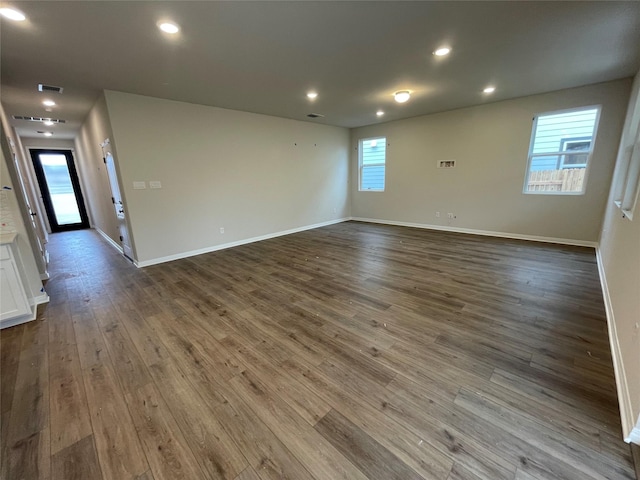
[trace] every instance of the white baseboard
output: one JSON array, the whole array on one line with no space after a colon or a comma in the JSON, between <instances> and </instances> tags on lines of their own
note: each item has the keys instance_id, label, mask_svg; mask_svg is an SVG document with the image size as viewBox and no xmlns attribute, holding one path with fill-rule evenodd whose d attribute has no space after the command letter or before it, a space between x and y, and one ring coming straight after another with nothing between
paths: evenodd
<instances>
[{"instance_id":1,"label":"white baseboard","mask_svg":"<svg viewBox=\"0 0 640 480\"><path fill-rule=\"evenodd\" d=\"M282 236L331 225L344 222L350 220L350 217L337 219L287 230L227 243L190 251L143 261L134 261L135 265L140 268L189 257L221 250L243 245Z\"/></svg>"},{"instance_id":2,"label":"white baseboard","mask_svg":"<svg viewBox=\"0 0 640 480\"><path fill-rule=\"evenodd\" d=\"M596 248L599 244L596 242L561 238L538 236L513 233L481 230L455 227L395 221L357 217L351 217L351 220L365 222L426 229L440 231L478 235L514 239L518 239L539 242L578 246L582 246Z\"/></svg>"},{"instance_id":3,"label":"white baseboard","mask_svg":"<svg viewBox=\"0 0 640 480\"><path fill-rule=\"evenodd\" d=\"M116 243L115 241L99 228L94 226L95 231L101 235L106 241L120 253L122 254L123 250L121 246Z\"/></svg>"},{"instance_id":4,"label":"white baseboard","mask_svg":"<svg viewBox=\"0 0 640 480\"><path fill-rule=\"evenodd\" d=\"M600 249L596 247L596 257L605 307L610 345L612 356L620 413L624 439L627 443L632 442L640 445L640 417L635 427L633 417L631 399L620 348L613 309L604 267Z\"/></svg>"},{"instance_id":5,"label":"white baseboard","mask_svg":"<svg viewBox=\"0 0 640 480\"><path fill-rule=\"evenodd\" d=\"M44 271L46 272L40 274L40 280L46 280L50 279L50 273L49 275L48 271Z\"/></svg>"},{"instance_id":6,"label":"white baseboard","mask_svg":"<svg viewBox=\"0 0 640 480\"><path fill-rule=\"evenodd\" d=\"M640 415L635 426L631 431L628 436L625 437L625 441L628 443L633 443L637 445L640 445Z\"/></svg>"}]
</instances>

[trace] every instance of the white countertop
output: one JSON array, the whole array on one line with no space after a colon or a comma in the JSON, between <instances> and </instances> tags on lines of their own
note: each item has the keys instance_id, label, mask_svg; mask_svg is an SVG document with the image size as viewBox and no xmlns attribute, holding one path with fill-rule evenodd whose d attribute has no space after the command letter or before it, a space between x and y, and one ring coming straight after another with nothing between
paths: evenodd
<instances>
[{"instance_id":1,"label":"white countertop","mask_svg":"<svg viewBox=\"0 0 640 480\"><path fill-rule=\"evenodd\" d=\"M10 244L14 242L18 234L16 233L3 233L1 234L0 235L0 244Z\"/></svg>"}]
</instances>

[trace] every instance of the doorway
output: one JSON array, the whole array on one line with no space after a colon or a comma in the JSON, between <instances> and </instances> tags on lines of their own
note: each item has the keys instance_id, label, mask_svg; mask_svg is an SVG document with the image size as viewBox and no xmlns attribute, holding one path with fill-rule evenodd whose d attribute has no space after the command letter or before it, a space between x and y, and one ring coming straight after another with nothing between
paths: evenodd
<instances>
[{"instance_id":1,"label":"doorway","mask_svg":"<svg viewBox=\"0 0 640 480\"><path fill-rule=\"evenodd\" d=\"M129 236L124 203L121 195L114 158L112 153L109 138L100 146L103 148L104 160L106 167L112 195L112 201L115 211L119 234L120 243L123 255L133 262L133 253Z\"/></svg>"},{"instance_id":2,"label":"doorway","mask_svg":"<svg viewBox=\"0 0 640 480\"><path fill-rule=\"evenodd\" d=\"M53 233L57 232L89 228L89 222L71 150L53 150L33 149L31 153L33 164L50 227Z\"/></svg>"}]
</instances>

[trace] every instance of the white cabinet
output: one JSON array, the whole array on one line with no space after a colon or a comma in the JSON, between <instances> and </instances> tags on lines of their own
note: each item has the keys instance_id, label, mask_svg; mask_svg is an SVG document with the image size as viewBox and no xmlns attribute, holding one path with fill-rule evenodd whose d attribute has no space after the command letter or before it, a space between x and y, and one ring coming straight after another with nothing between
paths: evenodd
<instances>
[{"instance_id":1,"label":"white cabinet","mask_svg":"<svg viewBox=\"0 0 640 480\"><path fill-rule=\"evenodd\" d=\"M2 235L0 247L0 328L3 328L27 321L32 319L33 310L29 302L21 269L21 261L15 245L15 241L16 235Z\"/></svg>"}]
</instances>

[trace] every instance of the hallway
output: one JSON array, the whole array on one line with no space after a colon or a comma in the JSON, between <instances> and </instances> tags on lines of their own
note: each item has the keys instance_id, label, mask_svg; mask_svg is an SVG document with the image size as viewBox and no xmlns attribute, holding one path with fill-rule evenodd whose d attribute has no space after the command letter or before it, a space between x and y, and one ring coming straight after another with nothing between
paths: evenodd
<instances>
[{"instance_id":1,"label":"hallway","mask_svg":"<svg viewBox=\"0 0 640 480\"><path fill-rule=\"evenodd\" d=\"M37 321L1 331L2 478L11 479L277 479L444 479L590 480L635 478L627 445L620 440L620 424L602 301L593 249L349 222L137 270L91 229L51 235L51 279L45 284L52 302L40 309Z\"/></svg>"}]
</instances>

